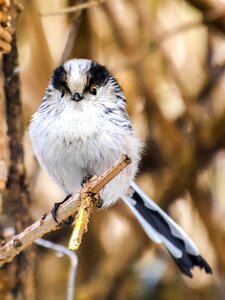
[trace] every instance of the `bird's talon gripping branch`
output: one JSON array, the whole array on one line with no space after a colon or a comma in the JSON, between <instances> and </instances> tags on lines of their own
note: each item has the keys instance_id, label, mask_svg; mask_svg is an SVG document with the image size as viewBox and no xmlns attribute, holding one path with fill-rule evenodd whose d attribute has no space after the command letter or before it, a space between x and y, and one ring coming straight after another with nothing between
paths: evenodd
<instances>
[{"instance_id":1,"label":"bird's talon gripping branch","mask_svg":"<svg viewBox=\"0 0 225 300\"><path fill-rule=\"evenodd\" d=\"M94 205L98 207L102 207L103 202L99 194L99 191L125 168L131 163L130 158L126 155L122 155L121 159L118 161L100 177L94 176L87 182L85 184L83 188L84 193L81 198L77 214L75 220L72 225L74 227L71 236L69 243L68 248L73 251L78 249L81 243L82 237L87 228L91 213Z\"/></svg>"},{"instance_id":2,"label":"bird's talon gripping branch","mask_svg":"<svg viewBox=\"0 0 225 300\"><path fill-rule=\"evenodd\" d=\"M85 183L86 183L94 176L89 175L85 175L82 179L81 182L81 186L84 187Z\"/></svg>"},{"instance_id":3,"label":"bird's talon gripping branch","mask_svg":"<svg viewBox=\"0 0 225 300\"><path fill-rule=\"evenodd\" d=\"M56 223L59 223L57 219L57 211L61 203L54 203L53 207L51 211L52 216Z\"/></svg>"},{"instance_id":4,"label":"bird's talon gripping branch","mask_svg":"<svg viewBox=\"0 0 225 300\"><path fill-rule=\"evenodd\" d=\"M99 194L100 193L91 193L91 196L92 200L97 208L102 208L103 204L103 201Z\"/></svg>"},{"instance_id":5,"label":"bird's talon gripping branch","mask_svg":"<svg viewBox=\"0 0 225 300\"><path fill-rule=\"evenodd\" d=\"M74 223L74 218L75 217L71 216L66 220L63 222L67 225L72 225L73 221Z\"/></svg>"},{"instance_id":6,"label":"bird's talon gripping branch","mask_svg":"<svg viewBox=\"0 0 225 300\"><path fill-rule=\"evenodd\" d=\"M71 198L72 194L68 194L63 201L55 203L54 203L53 207L51 211L52 216L56 222L57 223L59 223L57 219L57 212L60 206L64 203L70 198ZM64 222L67 224L66 222L70 219L68 217L68 220Z\"/></svg>"}]
</instances>

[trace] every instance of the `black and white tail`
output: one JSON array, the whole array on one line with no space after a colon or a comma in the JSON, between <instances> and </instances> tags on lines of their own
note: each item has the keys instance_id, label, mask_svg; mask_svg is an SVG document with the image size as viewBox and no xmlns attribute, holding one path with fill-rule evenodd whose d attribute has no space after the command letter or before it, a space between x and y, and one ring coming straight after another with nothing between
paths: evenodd
<instances>
[{"instance_id":1,"label":"black and white tail","mask_svg":"<svg viewBox=\"0 0 225 300\"><path fill-rule=\"evenodd\" d=\"M197 266L206 271L206 273L212 273L212 269L206 261L200 254L196 246L193 242L187 235L165 212L155 203L133 182L131 186L134 191L133 195L130 197L124 197L123 199L133 212L139 221L146 233L154 242L159 243L164 243L169 252L179 268L186 276L192 277L191 269L195 266Z\"/></svg>"}]
</instances>

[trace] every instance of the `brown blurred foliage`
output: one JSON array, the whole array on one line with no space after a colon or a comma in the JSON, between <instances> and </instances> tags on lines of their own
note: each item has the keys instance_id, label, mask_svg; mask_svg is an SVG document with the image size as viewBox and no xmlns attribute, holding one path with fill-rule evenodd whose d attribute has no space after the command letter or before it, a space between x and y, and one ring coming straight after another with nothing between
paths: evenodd
<instances>
[{"instance_id":1,"label":"brown blurred foliage","mask_svg":"<svg viewBox=\"0 0 225 300\"><path fill-rule=\"evenodd\" d=\"M83 57L93 59L107 66L117 78L123 88L127 98L128 109L138 135L144 140L145 148L137 180L141 187L165 209L169 211L174 218L196 242L202 254L213 267L215 273L211 277L198 270L194 271L194 279L190 280L183 277L176 268L164 248L153 245L123 203L118 203L107 211L97 211L92 215L88 231L78 252L79 260L75 299L185 299L187 294L193 299L223 299L225 291L225 242L224 205L225 189L223 183L225 179L225 75L225 5L223 0L167 0L107 0L101 4L74 13L51 16L44 16L45 13L58 12L65 8L86 1L60 0L24 0L20 1L24 8L19 18L16 30L18 43L24 119L26 127L32 114L38 107L52 71L60 62L75 57ZM66 292L66 281L68 270L66 259L55 258L53 254L38 250L36 278L38 287L37 299L64 299ZM32 210L34 219L49 210L54 202L61 199L63 195L38 166L34 158L27 133L24 137L25 158L33 203ZM68 241L70 228L64 228L60 231L47 237L64 244ZM1 163L8 165L4 135L0 137L0 157ZM1 132L5 133L3 107L0 111Z\"/></svg>"}]
</instances>

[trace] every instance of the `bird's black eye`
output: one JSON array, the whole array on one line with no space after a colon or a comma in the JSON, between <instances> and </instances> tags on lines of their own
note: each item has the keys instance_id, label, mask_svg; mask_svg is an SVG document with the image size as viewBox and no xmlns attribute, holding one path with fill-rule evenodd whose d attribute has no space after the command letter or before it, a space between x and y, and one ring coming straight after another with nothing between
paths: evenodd
<instances>
[{"instance_id":1,"label":"bird's black eye","mask_svg":"<svg viewBox=\"0 0 225 300\"><path fill-rule=\"evenodd\" d=\"M97 94L97 87L96 86L92 86L94 87L91 87L90 91L89 89L90 94L95 95Z\"/></svg>"},{"instance_id":2,"label":"bird's black eye","mask_svg":"<svg viewBox=\"0 0 225 300\"><path fill-rule=\"evenodd\" d=\"M65 93L64 89L61 93L61 97L64 97Z\"/></svg>"}]
</instances>

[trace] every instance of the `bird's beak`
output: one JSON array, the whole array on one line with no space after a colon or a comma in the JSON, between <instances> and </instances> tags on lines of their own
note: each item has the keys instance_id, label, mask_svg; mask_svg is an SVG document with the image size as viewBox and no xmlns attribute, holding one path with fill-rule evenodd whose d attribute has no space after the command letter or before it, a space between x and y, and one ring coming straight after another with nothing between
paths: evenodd
<instances>
[{"instance_id":1,"label":"bird's beak","mask_svg":"<svg viewBox=\"0 0 225 300\"><path fill-rule=\"evenodd\" d=\"M73 96L72 94L72 100L78 102L82 100L84 98L83 95L80 94L76 92L76 94L75 92Z\"/></svg>"}]
</instances>

